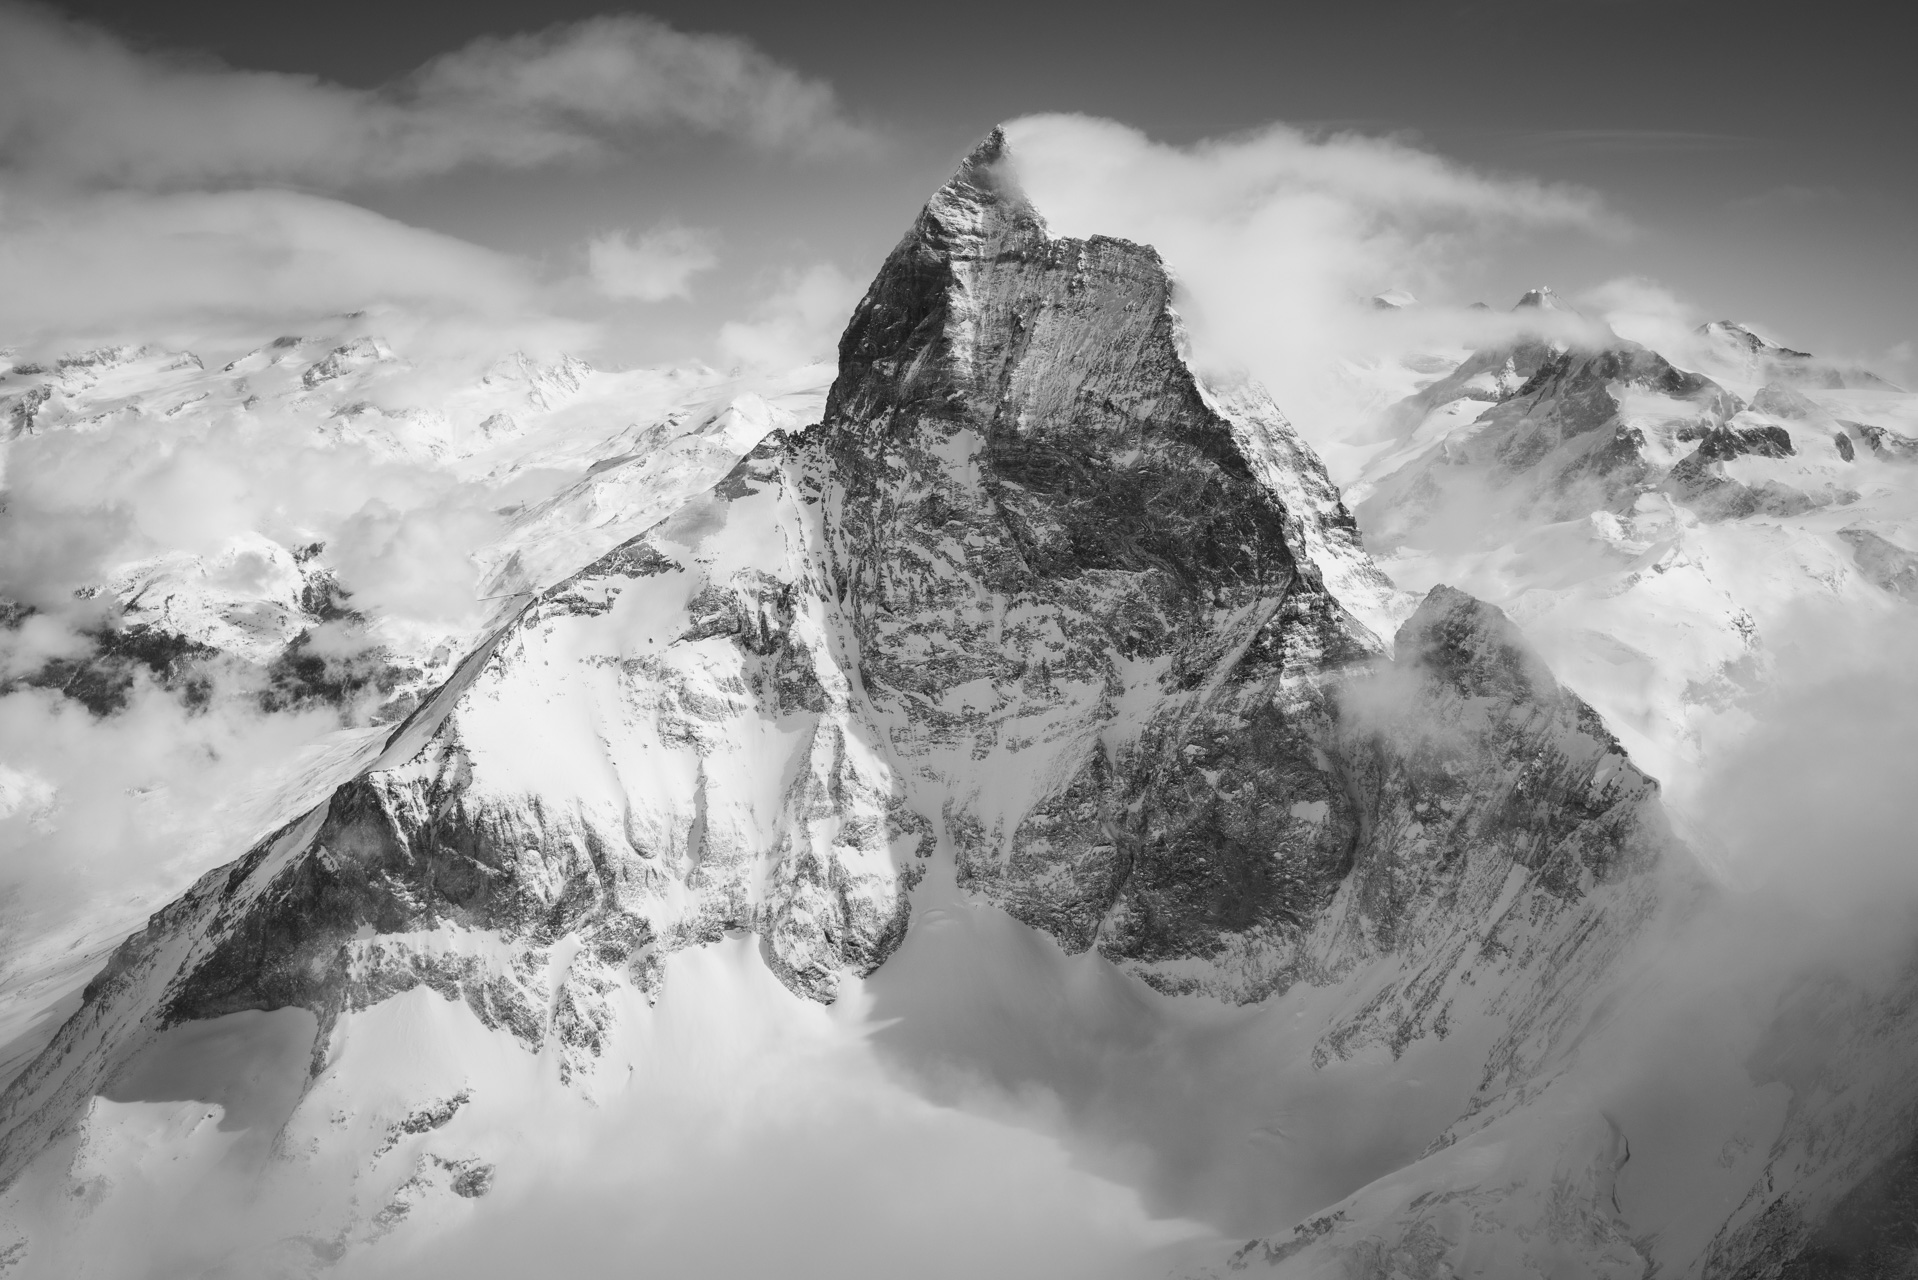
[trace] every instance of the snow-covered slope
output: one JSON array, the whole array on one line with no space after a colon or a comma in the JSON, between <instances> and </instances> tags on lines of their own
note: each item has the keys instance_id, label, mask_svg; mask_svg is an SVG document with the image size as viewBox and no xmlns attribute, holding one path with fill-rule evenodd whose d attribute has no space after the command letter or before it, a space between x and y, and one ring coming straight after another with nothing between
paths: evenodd
<instances>
[{"instance_id":1,"label":"snow-covered slope","mask_svg":"<svg viewBox=\"0 0 1918 1280\"><path fill-rule=\"evenodd\" d=\"M159 457L220 433L279 454L304 449L412 468L495 495L508 522L470 547L481 595L498 599L541 588L624 539L717 478L769 431L815 420L830 371L818 368L744 382L697 368L602 373L571 357L546 365L516 354L469 381L429 360L416 366L379 339L365 315L332 319L316 337L282 337L209 372L193 354L114 347L63 359L51 366L15 365L0 374L0 413L8 425L0 450L17 454L52 436L140 437L134 448ZM411 695L445 677L448 662L484 632L362 612L317 529L302 527L301 495L289 495L273 537L260 530L233 531L213 553L167 545L167 530L149 529L123 546L136 557L108 566L104 580L73 585L118 607L99 630L110 666L116 637L170 649L164 658L135 660L178 684L191 663L223 655L261 669L280 702L330 694L336 701L377 680L389 720L411 706ZM85 690L99 672L12 672L15 682ZM302 683L302 661L326 675ZM112 703L111 687L93 701Z\"/></svg>"},{"instance_id":2,"label":"snow-covered slope","mask_svg":"<svg viewBox=\"0 0 1918 1280\"><path fill-rule=\"evenodd\" d=\"M1848 663L1844 642L1901 644L1918 568L1918 399L1868 375L1772 346L1737 326L1709 325L1700 336L1736 350L1704 353L1696 373L1628 341L1543 342L1523 381L1509 348L1485 349L1384 416L1404 445L1379 451L1358 487L1357 515L1383 565L1404 587L1453 582L1500 605L1674 795L1681 815L1720 858L1706 789L1786 688ZM1651 1014L1618 1019L1536 1080L1522 1106L1510 1095L1451 1129L1430 1153L1301 1224L1223 1255L1212 1270L1293 1275L1535 1273L1728 1276L1901 1274L1912 1254L1906 1222L1917 1098L1908 1072L1913 980L1905 970L1848 978L1841 963L1759 980L1723 958L1652 950L1614 998L1621 1007L1656 1005L1660 969L1729 970L1686 1022L1659 1033L1688 1048L1691 1091L1663 1079L1651 1100L1620 1101L1621 1082L1645 1066ZM1734 1035L1697 1014L1712 1001L1748 1001L1766 1011ZM1691 1115L1678 1132L1659 1133L1659 1111ZM1878 654L1875 679L1899 670L1896 653ZM1610 1203L1597 1217L1566 1213L1567 1204ZM1794 858L1830 856L1811 835Z\"/></svg>"},{"instance_id":3,"label":"snow-covered slope","mask_svg":"<svg viewBox=\"0 0 1918 1280\"><path fill-rule=\"evenodd\" d=\"M1406 446L1381 453L1354 489L1369 544L1401 586L1454 583L1508 609L1566 680L1594 703L1642 761L1685 801L1709 746L1729 744L1745 728L1750 698L1770 687L1780 639L1810 611L1836 606L1868 622L1902 606L1918 562L1918 446L1910 445L1918 399L1889 387L1824 386L1819 379L1724 386L1634 343L1549 347L1524 383L1507 386L1466 371L1508 366L1505 350L1481 351L1449 379L1402 403ZM1484 386L1474 401L1436 393L1452 383Z\"/></svg>"},{"instance_id":4,"label":"snow-covered slope","mask_svg":"<svg viewBox=\"0 0 1918 1280\"><path fill-rule=\"evenodd\" d=\"M7 590L34 604L0 598L0 887L0 1079L10 1079L77 1003L86 975L157 907L355 774L379 749L377 726L396 723L480 640L528 599L712 484L768 432L817 420L832 370L822 365L779 376L722 376L703 368L601 372L571 358L543 364L519 354L477 369L429 345L412 356L378 338L381 315L334 317L209 369L191 354L116 347L34 365L0 356L0 553Z\"/></svg>"},{"instance_id":5,"label":"snow-covered slope","mask_svg":"<svg viewBox=\"0 0 1918 1280\"><path fill-rule=\"evenodd\" d=\"M1772 342L1746 326L1725 319L1700 325L1697 332L1704 345L1703 362L1716 366L1720 376L1749 381L1754 384L1776 383L1793 387L1845 390L1895 391L1900 389L1880 376L1855 365L1825 359Z\"/></svg>"}]
</instances>

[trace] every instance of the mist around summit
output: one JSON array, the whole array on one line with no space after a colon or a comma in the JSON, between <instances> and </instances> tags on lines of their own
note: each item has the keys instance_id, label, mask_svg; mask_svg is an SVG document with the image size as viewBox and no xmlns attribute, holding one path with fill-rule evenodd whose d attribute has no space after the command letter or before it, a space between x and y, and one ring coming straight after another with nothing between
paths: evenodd
<instances>
[{"instance_id":1,"label":"mist around summit","mask_svg":"<svg viewBox=\"0 0 1918 1280\"><path fill-rule=\"evenodd\" d=\"M1031 114L990 129L919 196L891 248L855 265L796 235L770 259L686 209L520 254L380 212L381 188L637 163L674 138L769 165L862 165L906 145L827 84L734 37L625 14L474 41L370 87L156 54L45 8L1 6L0 57L0 782L0 1277L404 1276L1881 1277L1912 1269L1918 899L1910 833L1918 589L1918 398L1885 359L1793 346L1793 316L1730 317L1637 276L1480 299L1460 291L1512 245L1640 234L1603 190L1467 166L1404 136L1274 125L1176 145L1095 115Z\"/></svg>"}]
</instances>

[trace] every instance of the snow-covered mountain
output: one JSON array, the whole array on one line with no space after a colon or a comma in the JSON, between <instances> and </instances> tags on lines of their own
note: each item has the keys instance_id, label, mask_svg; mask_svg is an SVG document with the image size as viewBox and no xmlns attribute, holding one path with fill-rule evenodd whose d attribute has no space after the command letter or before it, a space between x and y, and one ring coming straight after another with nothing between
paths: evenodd
<instances>
[{"instance_id":1,"label":"snow-covered mountain","mask_svg":"<svg viewBox=\"0 0 1918 1280\"><path fill-rule=\"evenodd\" d=\"M0 374L0 412L14 448L40 437L149 433L171 448L224 431L243 449L251 432L273 432L277 450L291 437L316 451L356 445L370 460L430 469L497 493L508 519L496 537L473 548L483 597L501 599L544 587L709 484L767 432L815 416L831 371L817 368L745 383L697 367L604 374L571 357L546 365L517 354L470 381L445 387L443 370L415 366L374 334L368 316L334 318L317 337L281 337L210 372L194 354L111 347L60 360L50 367L16 363ZM129 665L143 665L164 681L187 681L195 661L232 658L263 673L262 697L284 704L317 698L339 703L373 683L382 697L373 719L397 719L476 637L469 629L408 626L389 616L359 614L317 532L296 521L285 530L238 532L212 555L155 545L153 555L112 565L104 579L83 588L116 606L99 627L100 653L87 668L11 672L18 684L57 685L105 710L124 691Z\"/></svg>"},{"instance_id":2,"label":"snow-covered mountain","mask_svg":"<svg viewBox=\"0 0 1918 1280\"><path fill-rule=\"evenodd\" d=\"M1680 759L1689 702L1600 682L1561 681L1546 657L1607 655L1564 623L1609 602L1613 642L1757 606L1678 550L1705 543L1739 566L1770 538L1841 554L1857 570L1832 588L1860 608L1906 607L1900 524L1909 493L1892 391L1728 387L1624 339L1583 345L1569 326L1469 357L1400 407L1355 519L1315 453L1259 387L1207 383L1188 364L1170 278L1155 250L1112 238L1055 238L1017 185L996 132L931 199L852 313L824 402L674 386L668 407L609 437L515 425L585 395L595 375L570 365L508 372L437 417L340 410L334 384L373 377L395 357L372 339L260 350L223 370L220 395L332 396L327 422L493 475L592 460L521 513L484 561L497 611L327 793L155 914L87 985L81 1005L0 1097L0 1263L31 1275L123 1275L128 1234L170 1219L203 1224L165 1265L197 1273L309 1274L422 1266L543 1185L588 1200L604 1165L571 1156L660 1084L666 1054L717 1064L764 1029L832 1015L1054 1091L1069 1130L1075 1096L1139 1098L1111 1123L1156 1214L1198 1219L1183 1272L1304 1275L1776 1275L1910 1136L1918 1099L1897 1068L1915 1024L1897 999L1858 995L1809 1060L1788 1017L1760 1066L1722 1068L1684 1124L1609 1087L1672 1003L1663 985L1721 892L1679 838L1634 743ZM325 571L287 548L291 571L262 572L291 629ZM1696 649L1660 678L1740 674L1704 622ZM53 430L78 390L18 397L23 431ZM1117 1019L1119 1051L1077 1063L1072 1028ZM1687 566L1712 584L1669 608L1652 584ZM254 617L200 589L195 616ZM1197 1156L1167 1130L1230 1132ZM1563 307L1544 290L1520 303L1548 318ZM1768 581L1802 598L1798 562ZM211 376L161 359L152 379ZM714 1006L689 1037L685 999ZM1731 621L1746 654L1764 634Z\"/></svg>"},{"instance_id":3,"label":"snow-covered mountain","mask_svg":"<svg viewBox=\"0 0 1918 1280\"><path fill-rule=\"evenodd\" d=\"M1511 611L1553 665L1596 706L1650 770L1683 789L1712 743L1728 743L1749 723L1746 706L1771 685L1780 645L1808 612L1829 601L1868 620L1898 613L1918 565L1918 499L1909 459L1918 456L1918 398L1858 373L1847 384L1756 366L1743 370L1706 360L1723 380L1676 364L1629 340L1564 333L1481 351L1385 413L1395 440L1373 454L1353 489L1356 512L1383 567L1404 587L1448 581Z\"/></svg>"},{"instance_id":4,"label":"snow-covered mountain","mask_svg":"<svg viewBox=\"0 0 1918 1280\"><path fill-rule=\"evenodd\" d=\"M817 417L832 370L820 365L777 376L722 375L701 367L602 372L571 358L542 363L519 354L473 369L428 345L413 356L378 337L391 316L334 316L208 368L194 355L126 346L38 363L0 355L0 519L8 579L38 584L40 596L0 601L0 697L12 696L9 730L47 745L10 754L4 765L8 884L0 895L0 1072L9 1078L51 1034L111 948L206 869L245 851L262 829L298 814L379 752L380 726L397 723L461 656L525 600L710 485L769 431ZM157 746L102 795L78 781L89 757L159 733L182 738L173 751ZM127 840L121 823L147 830L151 853L100 859L114 871L93 885L91 845Z\"/></svg>"},{"instance_id":5,"label":"snow-covered mountain","mask_svg":"<svg viewBox=\"0 0 1918 1280\"><path fill-rule=\"evenodd\" d=\"M1760 383L1776 383L1788 386L1840 390L1895 391L1900 388L1868 370L1851 363L1828 360L1775 343L1754 332L1751 328L1725 319L1700 325L1697 332L1705 341L1704 360L1723 365L1732 375Z\"/></svg>"}]
</instances>

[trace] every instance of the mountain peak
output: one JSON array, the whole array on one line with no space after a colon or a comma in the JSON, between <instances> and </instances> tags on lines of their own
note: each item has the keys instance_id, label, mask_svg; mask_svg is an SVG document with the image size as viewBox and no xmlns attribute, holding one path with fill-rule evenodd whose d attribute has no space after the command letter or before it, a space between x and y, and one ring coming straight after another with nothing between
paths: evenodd
<instances>
[{"instance_id":1,"label":"mountain peak","mask_svg":"<svg viewBox=\"0 0 1918 1280\"><path fill-rule=\"evenodd\" d=\"M1030 223L1043 229L1043 224L1020 188L1011 166L1012 150L1002 127L995 127L965 156L946 183L933 195L906 238L926 240L938 249L951 249L954 242L986 236L991 224Z\"/></svg>"},{"instance_id":2,"label":"mountain peak","mask_svg":"<svg viewBox=\"0 0 1918 1280\"><path fill-rule=\"evenodd\" d=\"M995 125L975 146L966 158L962 166L992 165L998 162L1010 152L1010 145L1003 125Z\"/></svg>"},{"instance_id":3,"label":"mountain peak","mask_svg":"<svg viewBox=\"0 0 1918 1280\"><path fill-rule=\"evenodd\" d=\"M1526 292L1515 305L1513 310L1532 309L1559 311L1576 314L1576 309L1569 304L1548 285L1543 285Z\"/></svg>"},{"instance_id":4,"label":"mountain peak","mask_svg":"<svg viewBox=\"0 0 1918 1280\"><path fill-rule=\"evenodd\" d=\"M1036 565L1068 547L1081 570L1147 563L1190 567L1193 547L1211 544L1158 515L1181 504L1145 503L1124 520L1118 492L1144 499L1136 484L1181 486L1216 471L1218 514L1257 525L1215 544L1240 549L1271 570L1330 580L1332 592L1373 630L1385 622L1377 604L1389 589L1363 553L1355 528L1326 472L1263 391L1249 385L1224 392L1204 384L1186 361L1181 321L1172 309L1173 281L1158 251L1110 236L1054 237L1023 195L1003 135L995 131L967 157L883 264L840 339L840 368L819 429L835 450L849 482L886 448L978 451L979 464L1004 490L1057 509L1031 520L1017 558ZM1118 484L1101 503L1085 502L1094 471ZM912 457L899 465L932 479L948 462ZM897 476L873 475L856 481L889 488Z\"/></svg>"},{"instance_id":5,"label":"mountain peak","mask_svg":"<svg viewBox=\"0 0 1918 1280\"><path fill-rule=\"evenodd\" d=\"M1794 350L1765 338L1747 325L1728 320L1717 320L1700 325L1696 332L1707 337L1718 338L1752 353L1791 359L1811 359L1810 353Z\"/></svg>"}]
</instances>

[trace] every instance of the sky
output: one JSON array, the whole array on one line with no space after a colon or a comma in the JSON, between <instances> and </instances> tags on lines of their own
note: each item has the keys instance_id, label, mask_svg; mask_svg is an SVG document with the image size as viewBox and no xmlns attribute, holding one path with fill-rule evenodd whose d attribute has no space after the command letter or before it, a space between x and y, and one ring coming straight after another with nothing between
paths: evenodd
<instances>
[{"instance_id":1,"label":"sky","mask_svg":"<svg viewBox=\"0 0 1918 1280\"><path fill-rule=\"evenodd\" d=\"M1859 359L1907 383L1918 326L1918 104L1884 5L1836 4L1805 11L1710 2L1237 4L1067 6L982 0L964 7L667 0L640 10L599 1L329 4L324 21L291 21L271 5L83 0L57 8L0 5L0 71L0 220L38 209L88 193L91 237L157 217L258 222L259 191L301 194L299 238L362 239L373 262L346 269L382 281L392 263L443 259L449 305L586 320L594 356L608 364L789 358L797 347L763 340L766 327L817 347L955 160L996 121L1064 111L1117 121L1164 147L1192 150L1282 124L1319 139L1386 139L1492 181L1536 182L1580 193L1592 217L1487 221L1482 237L1447 234L1341 282L1368 293L1398 286L1436 303L1507 302L1539 282L1575 296L1628 277L1652 281L1696 318L1735 317L1802 348ZM30 297L0 312L1 342L20 343L36 318ZM380 215L380 231L341 228L339 204ZM225 196L221 210L179 208L189 191ZM347 254L330 250L309 274L336 277ZM108 314L126 270L100 285ZM463 244L491 252L458 263ZM16 235L15 258L40 246Z\"/></svg>"}]
</instances>

